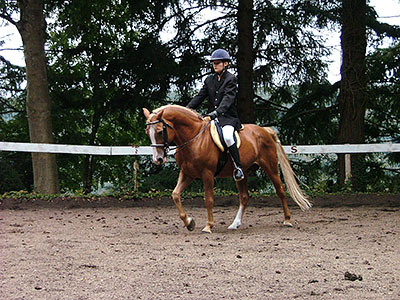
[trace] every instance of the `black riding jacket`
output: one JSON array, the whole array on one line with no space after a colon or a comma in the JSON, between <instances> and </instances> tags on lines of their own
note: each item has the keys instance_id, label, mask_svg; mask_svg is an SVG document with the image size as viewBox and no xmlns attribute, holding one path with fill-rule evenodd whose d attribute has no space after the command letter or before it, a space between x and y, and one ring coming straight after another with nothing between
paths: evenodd
<instances>
[{"instance_id":1,"label":"black riding jacket","mask_svg":"<svg viewBox=\"0 0 400 300\"><path fill-rule=\"evenodd\" d=\"M218 75L214 74L207 77L202 88L197 95L191 100L187 106L188 108L195 109L207 98L209 103L208 109L208 113L216 110L218 114L218 119L221 126L230 125L234 126L236 130L240 129L241 125L236 108L236 104L235 104L237 93L237 79L234 75L227 71L225 71L219 81L218 79Z\"/></svg>"}]
</instances>

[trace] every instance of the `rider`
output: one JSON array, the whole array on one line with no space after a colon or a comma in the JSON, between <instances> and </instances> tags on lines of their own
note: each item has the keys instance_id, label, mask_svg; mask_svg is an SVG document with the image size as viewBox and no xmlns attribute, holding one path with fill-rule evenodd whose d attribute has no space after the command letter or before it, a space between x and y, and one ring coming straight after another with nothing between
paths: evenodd
<instances>
[{"instance_id":1,"label":"rider","mask_svg":"<svg viewBox=\"0 0 400 300\"><path fill-rule=\"evenodd\" d=\"M208 97L209 106L207 115L212 119L218 118L219 124L221 125L225 142L234 163L234 168L233 178L237 181L244 179L244 175L241 164L239 153L234 136L234 129L239 130L241 126L235 104L237 92L237 78L227 70L231 59L229 54L226 50L218 49L212 53L210 60L213 64L213 68L216 73L207 77L202 88L199 92L189 103L186 107L195 109Z\"/></svg>"}]
</instances>

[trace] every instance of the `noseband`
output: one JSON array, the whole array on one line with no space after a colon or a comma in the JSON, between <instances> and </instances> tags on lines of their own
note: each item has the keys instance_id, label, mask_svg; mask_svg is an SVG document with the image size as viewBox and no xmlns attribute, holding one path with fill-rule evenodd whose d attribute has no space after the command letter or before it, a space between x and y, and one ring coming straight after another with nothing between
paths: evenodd
<instances>
[{"instance_id":1,"label":"noseband","mask_svg":"<svg viewBox=\"0 0 400 300\"><path fill-rule=\"evenodd\" d=\"M162 119L151 122L146 122L146 126L154 125L160 123L164 124L163 125L163 144L152 144L149 146L154 147L162 147L164 151L164 157L166 156L170 149L169 150L168 132L167 127L168 127L173 130L175 130L172 126L167 123L161 118ZM185 147L204 132L210 124L212 120L210 120L200 131L196 136L182 144L175 147L176 151L177 152L181 150Z\"/></svg>"}]
</instances>

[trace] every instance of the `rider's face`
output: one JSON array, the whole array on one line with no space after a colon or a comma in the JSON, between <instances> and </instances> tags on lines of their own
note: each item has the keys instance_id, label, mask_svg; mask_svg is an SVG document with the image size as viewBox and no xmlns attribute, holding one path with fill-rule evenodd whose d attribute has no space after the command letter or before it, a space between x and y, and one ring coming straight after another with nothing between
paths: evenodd
<instances>
[{"instance_id":1,"label":"rider's face","mask_svg":"<svg viewBox=\"0 0 400 300\"><path fill-rule=\"evenodd\" d=\"M213 65L214 71L218 74L220 74L228 64L228 62L223 62L219 60L215 60L217 61L213 61Z\"/></svg>"}]
</instances>

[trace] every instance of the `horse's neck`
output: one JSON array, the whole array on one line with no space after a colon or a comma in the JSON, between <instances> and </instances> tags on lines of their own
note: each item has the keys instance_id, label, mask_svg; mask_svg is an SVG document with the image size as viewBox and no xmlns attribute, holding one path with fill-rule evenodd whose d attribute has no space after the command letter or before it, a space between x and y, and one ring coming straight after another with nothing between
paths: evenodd
<instances>
[{"instance_id":1,"label":"horse's neck","mask_svg":"<svg viewBox=\"0 0 400 300\"><path fill-rule=\"evenodd\" d=\"M204 122L200 120L194 120L191 118L182 118L182 119L176 122L175 126L176 142L178 143L182 143L186 142L191 139L198 134L198 132L202 129L203 125Z\"/></svg>"}]
</instances>

